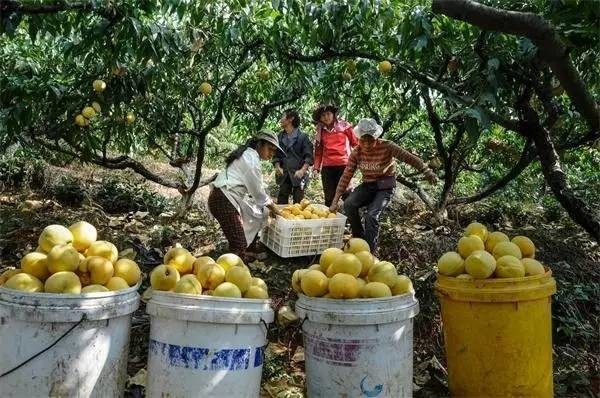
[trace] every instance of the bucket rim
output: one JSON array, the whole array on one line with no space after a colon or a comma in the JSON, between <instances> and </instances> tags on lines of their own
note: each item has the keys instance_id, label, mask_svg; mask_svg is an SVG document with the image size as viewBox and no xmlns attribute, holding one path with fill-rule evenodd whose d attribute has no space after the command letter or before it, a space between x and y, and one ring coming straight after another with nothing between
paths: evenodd
<instances>
[{"instance_id":1,"label":"bucket rim","mask_svg":"<svg viewBox=\"0 0 600 398\"><path fill-rule=\"evenodd\" d=\"M546 271L544 274L526 276L522 277L507 278L503 278L467 279L459 279L455 277L443 275L436 271L436 276L439 281L444 281L460 283L472 284L476 283L490 285L490 286L499 285L513 284L516 282L527 282L539 280L543 280L552 277L552 271L549 267L545 266L544 267Z\"/></svg>"},{"instance_id":2,"label":"bucket rim","mask_svg":"<svg viewBox=\"0 0 600 398\"><path fill-rule=\"evenodd\" d=\"M169 291L164 291L152 290L152 297L156 296L163 296L173 298L184 298L187 300L209 301L238 303L245 304L243 303L266 304L271 305L272 301L270 298L266 299L242 298L235 298L215 296L202 295L198 295L182 293L177 293Z\"/></svg>"},{"instance_id":3,"label":"bucket rim","mask_svg":"<svg viewBox=\"0 0 600 398\"><path fill-rule=\"evenodd\" d=\"M14 295L31 297L33 299L59 299L76 300L87 299L110 298L123 295L128 295L138 290L141 285L141 281L128 288L115 291L99 292L94 292L74 294L37 292L32 293L8 288L0 285L0 302L5 300L1 300L3 295Z\"/></svg>"}]
</instances>

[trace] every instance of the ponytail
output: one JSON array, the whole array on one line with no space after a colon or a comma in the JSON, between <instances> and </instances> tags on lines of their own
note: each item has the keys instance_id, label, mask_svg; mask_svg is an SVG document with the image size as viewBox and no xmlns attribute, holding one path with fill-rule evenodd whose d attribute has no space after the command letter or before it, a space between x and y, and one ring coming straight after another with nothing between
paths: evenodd
<instances>
[{"instance_id":1,"label":"ponytail","mask_svg":"<svg viewBox=\"0 0 600 398\"><path fill-rule=\"evenodd\" d=\"M226 167L229 167L235 160L239 159L248 148L257 149L258 144L258 140L253 138L249 138L243 145L238 146L238 148L233 151L226 157L225 161Z\"/></svg>"}]
</instances>

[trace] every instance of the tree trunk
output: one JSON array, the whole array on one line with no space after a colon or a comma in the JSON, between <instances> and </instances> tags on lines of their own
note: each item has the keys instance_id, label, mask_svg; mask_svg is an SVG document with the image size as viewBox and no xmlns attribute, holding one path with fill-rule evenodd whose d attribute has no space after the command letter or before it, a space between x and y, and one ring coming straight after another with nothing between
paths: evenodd
<instances>
[{"instance_id":1,"label":"tree trunk","mask_svg":"<svg viewBox=\"0 0 600 398\"><path fill-rule=\"evenodd\" d=\"M593 209L575 195L568 184L566 175L562 169L560 158L550 137L549 131L542 126L539 119L539 116L529 103L524 103L519 105L523 114L523 122L521 128L523 134L531 138L536 146L545 179L557 199L565 209L571 218L585 229L596 241L600 242L600 218L598 212Z\"/></svg>"}]
</instances>

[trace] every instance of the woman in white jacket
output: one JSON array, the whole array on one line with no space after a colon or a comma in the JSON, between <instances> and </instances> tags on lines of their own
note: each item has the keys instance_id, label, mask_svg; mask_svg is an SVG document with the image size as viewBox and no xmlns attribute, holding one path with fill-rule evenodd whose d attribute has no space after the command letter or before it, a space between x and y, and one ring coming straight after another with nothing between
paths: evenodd
<instances>
[{"instance_id":1,"label":"woman in white jacket","mask_svg":"<svg viewBox=\"0 0 600 398\"><path fill-rule=\"evenodd\" d=\"M266 223L269 214L268 210L277 214L276 207L270 196L265 192L260 161L269 161L280 148L276 134L266 130L262 130L256 135L226 157L226 168L220 173L212 184L212 189L208 199L208 206L211 213L218 221L229 244L229 252L236 254L244 259L246 255L246 250L254 241L258 233Z\"/></svg>"}]
</instances>

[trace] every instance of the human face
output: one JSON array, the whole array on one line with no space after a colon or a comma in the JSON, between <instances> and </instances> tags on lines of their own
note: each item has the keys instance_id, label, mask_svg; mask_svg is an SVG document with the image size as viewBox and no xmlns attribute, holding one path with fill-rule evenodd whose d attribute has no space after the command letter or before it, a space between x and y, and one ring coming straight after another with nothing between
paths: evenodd
<instances>
[{"instance_id":1,"label":"human face","mask_svg":"<svg viewBox=\"0 0 600 398\"><path fill-rule=\"evenodd\" d=\"M277 149L274 145L270 143L265 141L261 141L258 146L257 151L261 160L270 160L275 154L277 150Z\"/></svg>"},{"instance_id":2,"label":"human face","mask_svg":"<svg viewBox=\"0 0 600 398\"><path fill-rule=\"evenodd\" d=\"M323 113L320 118L320 122L327 126L332 126L334 122L334 115L331 111L327 111Z\"/></svg>"},{"instance_id":3,"label":"human face","mask_svg":"<svg viewBox=\"0 0 600 398\"><path fill-rule=\"evenodd\" d=\"M360 137L359 142L360 146L365 152L369 152L370 151L375 147L377 140L373 136L369 135L364 135Z\"/></svg>"},{"instance_id":4,"label":"human face","mask_svg":"<svg viewBox=\"0 0 600 398\"><path fill-rule=\"evenodd\" d=\"M287 128L292 127L292 119L287 117L287 115L285 114L283 114L280 120L280 126L282 129L286 129Z\"/></svg>"}]
</instances>

